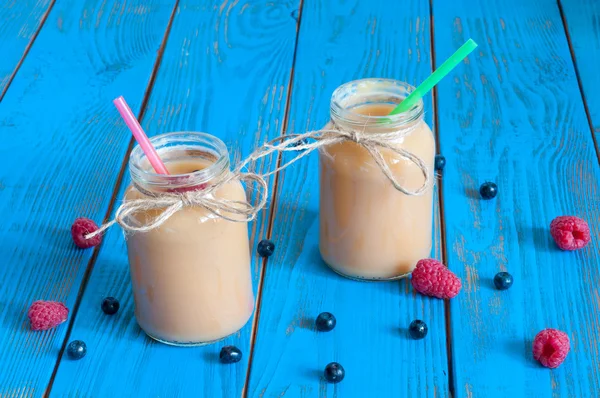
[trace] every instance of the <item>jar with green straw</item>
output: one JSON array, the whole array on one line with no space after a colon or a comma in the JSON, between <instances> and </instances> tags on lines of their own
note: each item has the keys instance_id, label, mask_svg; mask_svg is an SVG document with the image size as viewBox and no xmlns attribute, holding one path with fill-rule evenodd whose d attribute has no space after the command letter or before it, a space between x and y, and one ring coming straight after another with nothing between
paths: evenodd
<instances>
[{"instance_id":1,"label":"jar with green straw","mask_svg":"<svg viewBox=\"0 0 600 398\"><path fill-rule=\"evenodd\" d=\"M430 257L432 245L434 162L436 147L433 133L423 118L424 110L422 97L469 54L477 45L471 39L416 88L404 82L388 79L363 79L343 84L333 92L330 107L331 119L327 129L346 133L353 139L319 147L320 177L320 250L323 260L336 272L346 277L363 280L389 280L403 277L410 274L419 260ZM369 140L377 144L370 146Z\"/></svg>"}]
</instances>

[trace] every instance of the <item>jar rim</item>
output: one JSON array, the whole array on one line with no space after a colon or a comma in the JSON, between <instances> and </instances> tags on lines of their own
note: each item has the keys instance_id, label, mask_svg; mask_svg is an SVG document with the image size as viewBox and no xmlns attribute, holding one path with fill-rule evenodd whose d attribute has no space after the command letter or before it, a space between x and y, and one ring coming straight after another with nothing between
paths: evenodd
<instances>
[{"instance_id":1,"label":"jar rim","mask_svg":"<svg viewBox=\"0 0 600 398\"><path fill-rule=\"evenodd\" d=\"M363 127L366 125L380 124L384 121L388 121L387 126L401 127L404 125L409 124L423 117L424 111L424 104L422 98L417 101L409 110L395 115L378 116L366 115L354 111L352 107L345 106L343 102L352 92L362 88L362 95L365 97L387 94L400 100L394 103L399 103L416 89L410 84L398 80L382 78L366 78L350 81L341 85L332 93L330 105L330 110L332 119L337 119L355 127ZM373 104L382 103L380 102L372 102Z\"/></svg>"},{"instance_id":2,"label":"jar rim","mask_svg":"<svg viewBox=\"0 0 600 398\"><path fill-rule=\"evenodd\" d=\"M152 167L143 167L142 163L148 159L138 143L133 149L129 157L129 168L132 181L159 188L162 187L177 188L205 183L229 169L229 154L225 143L217 137L203 132L181 131L163 133L150 138L150 142L159 155L178 149L182 150L187 147L199 149L214 156L216 160L207 167L190 173L165 175L157 173ZM164 162L165 156L161 156Z\"/></svg>"}]
</instances>

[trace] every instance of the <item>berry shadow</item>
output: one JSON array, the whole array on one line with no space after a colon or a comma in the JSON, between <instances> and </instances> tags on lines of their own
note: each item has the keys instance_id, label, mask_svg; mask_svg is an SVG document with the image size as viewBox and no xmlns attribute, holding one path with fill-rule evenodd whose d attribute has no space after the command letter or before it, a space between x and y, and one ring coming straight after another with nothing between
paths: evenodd
<instances>
[{"instance_id":1,"label":"berry shadow","mask_svg":"<svg viewBox=\"0 0 600 398\"><path fill-rule=\"evenodd\" d=\"M43 242L49 244L55 248L59 248L62 249L67 248L77 250L83 250L76 246L71 235L71 229L70 225L64 228L50 225L41 225L37 228L42 234L41 239L37 242Z\"/></svg>"},{"instance_id":2,"label":"berry shadow","mask_svg":"<svg viewBox=\"0 0 600 398\"><path fill-rule=\"evenodd\" d=\"M476 187L468 187L467 189L466 187L465 194L466 196L471 199L477 199L477 200L481 199L481 196L479 192L479 187L475 188Z\"/></svg>"},{"instance_id":3,"label":"berry shadow","mask_svg":"<svg viewBox=\"0 0 600 398\"><path fill-rule=\"evenodd\" d=\"M219 353L213 351L207 350L203 353L203 358L205 362L212 364L215 364L220 363Z\"/></svg>"},{"instance_id":4,"label":"berry shadow","mask_svg":"<svg viewBox=\"0 0 600 398\"><path fill-rule=\"evenodd\" d=\"M30 322L28 318L28 305L21 307L13 305L9 302L0 302L0 313L6 315L0 318L0 324L4 330L15 330L16 327L27 333L31 332Z\"/></svg>"},{"instance_id":5,"label":"berry shadow","mask_svg":"<svg viewBox=\"0 0 600 398\"><path fill-rule=\"evenodd\" d=\"M301 317L299 321L299 327L306 330L311 331L317 331L315 324L315 319L313 318L305 317Z\"/></svg>"},{"instance_id":6,"label":"berry shadow","mask_svg":"<svg viewBox=\"0 0 600 398\"><path fill-rule=\"evenodd\" d=\"M481 278L481 280L480 287L491 291L495 291L499 290L495 287L494 280L494 276L490 277Z\"/></svg>"},{"instance_id":7,"label":"berry shadow","mask_svg":"<svg viewBox=\"0 0 600 398\"><path fill-rule=\"evenodd\" d=\"M324 382L324 374L322 369L304 369L303 373L302 371L302 376L310 380L323 380Z\"/></svg>"},{"instance_id":8,"label":"berry shadow","mask_svg":"<svg viewBox=\"0 0 600 398\"><path fill-rule=\"evenodd\" d=\"M533 358L532 350L533 344L533 340L529 339L523 340L516 340L512 339L507 341L506 342L506 352L510 354L511 356L525 359L526 366L532 368L540 368L540 364Z\"/></svg>"},{"instance_id":9,"label":"berry shadow","mask_svg":"<svg viewBox=\"0 0 600 398\"><path fill-rule=\"evenodd\" d=\"M390 328L391 334L395 337L399 337L403 338L407 340L412 340L409 334L408 328L404 327L393 326L391 327Z\"/></svg>"},{"instance_id":10,"label":"berry shadow","mask_svg":"<svg viewBox=\"0 0 600 398\"><path fill-rule=\"evenodd\" d=\"M562 251L558 248L550 234L550 230L548 225L548 227L531 227L529 228L533 241L534 246L537 251L540 251L552 253L557 253Z\"/></svg>"}]
</instances>

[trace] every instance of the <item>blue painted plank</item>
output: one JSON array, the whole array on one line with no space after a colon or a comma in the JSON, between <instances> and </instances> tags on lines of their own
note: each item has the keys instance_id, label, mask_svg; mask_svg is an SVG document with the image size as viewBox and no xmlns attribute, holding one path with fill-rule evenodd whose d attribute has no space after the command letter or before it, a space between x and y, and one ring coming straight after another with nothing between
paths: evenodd
<instances>
[{"instance_id":1,"label":"blue painted plank","mask_svg":"<svg viewBox=\"0 0 600 398\"><path fill-rule=\"evenodd\" d=\"M279 192L273 228L276 250L266 268L262 292L262 302L250 379L249 395L253 397L403 397L449 397L444 308L443 301L415 295L408 281L371 283L347 280L330 271L321 260L318 248L318 211L319 195L317 154L313 154L283 172L278 181ZM341 84L357 78L374 77L394 78L414 84L421 81L431 72L429 6L427 0L404 3L379 0L366 3L360 1L304 0L289 119L289 132L298 133L321 128L329 119L329 101L333 90ZM346 378L338 385L327 384L322 377L325 365L336 360L346 368ZM331 311L337 318L337 326L331 333L314 332L314 318L322 311ZM426 340L416 341L407 338L406 327L415 318L424 319L430 326ZM431 95L426 98L427 121L431 125ZM439 249L439 225L434 238Z\"/></svg>"},{"instance_id":2,"label":"blue painted plank","mask_svg":"<svg viewBox=\"0 0 600 398\"><path fill-rule=\"evenodd\" d=\"M483 3L472 0L446 1L434 0L436 59L442 61L470 36L481 45L458 70L452 72L438 87L438 106L440 146L447 159L443 188L448 266L464 280L464 291L450 303L455 397L600 397L600 304L598 286L600 282L600 172L559 10L555 2L528 0ZM593 243L579 252L563 252L557 249L549 234L549 224L554 217L565 214L579 215L591 223ZM532 357L532 340L538 332L548 326L565 331L571 337L572 349L565 363L555 371L543 368ZM495 291L492 280L496 272L508 270L516 280L509 291ZM483 202L478 196L479 185L488 179L499 185L498 198Z\"/></svg>"},{"instance_id":3,"label":"blue painted plank","mask_svg":"<svg viewBox=\"0 0 600 398\"><path fill-rule=\"evenodd\" d=\"M3 166L0 172L0 305L0 396L41 396L50 380L67 328L67 324L46 332L30 332L26 314L27 308L36 299L64 301L71 310L75 304L83 276L93 252L75 249L69 231L73 219L84 214L99 220L105 215L129 139L110 101L119 94L125 94L135 111L139 109L173 5L173 1L130 1L125 4L117 1L63 1L56 3L30 52L0 105L0 154Z\"/></svg>"},{"instance_id":4,"label":"blue painted plank","mask_svg":"<svg viewBox=\"0 0 600 398\"><path fill-rule=\"evenodd\" d=\"M233 1L214 6L212 1L180 1L142 125L150 135L179 130L204 131L224 139L231 151L245 157L255 146L280 134L292 65L297 22L290 15L297 6L296 0L275 3L263 0ZM198 348L175 348L152 342L136 324L125 243L121 231L117 227L108 233L92 273L70 339L82 339L87 343L88 353L84 360L76 362L63 358L52 391L53 396L77 395L92 396L239 397L245 383L252 327L251 321L237 334L220 343ZM253 276L256 290L262 261L257 258L254 247L256 242L265 236L269 211L262 212L258 220L250 224ZM243 362L228 366L218 363L220 347L232 343L243 351ZM117 315L108 317L99 310L102 298L109 295L116 296L123 306ZM260 166L264 169L275 167L273 157ZM130 181L127 176L118 197L123 196L123 188Z\"/></svg>"},{"instance_id":5,"label":"blue painted plank","mask_svg":"<svg viewBox=\"0 0 600 398\"><path fill-rule=\"evenodd\" d=\"M0 61L0 97L5 90L19 62L39 29L43 18L51 4L51 0L6 0L0 6L0 46L0 51L2 54Z\"/></svg>"},{"instance_id":6,"label":"blue painted plank","mask_svg":"<svg viewBox=\"0 0 600 398\"><path fill-rule=\"evenodd\" d=\"M598 74L598 66L600 62L600 3L596 0L569 0L560 2L571 42L573 52L583 91L588 108L593 128L596 135L596 141L600 140L600 74Z\"/></svg>"}]
</instances>

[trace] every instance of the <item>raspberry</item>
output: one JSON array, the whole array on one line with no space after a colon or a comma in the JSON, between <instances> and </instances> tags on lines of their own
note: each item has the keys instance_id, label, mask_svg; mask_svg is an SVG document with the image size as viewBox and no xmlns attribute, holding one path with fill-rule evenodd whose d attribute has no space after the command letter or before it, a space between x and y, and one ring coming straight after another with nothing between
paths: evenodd
<instances>
[{"instance_id":1,"label":"raspberry","mask_svg":"<svg viewBox=\"0 0 600 398\"><path fill-rule=\"evenodd\" d=\"M462 286L460 279L439 261L432 259L423 259L418 262L416 267L412 274L411 282L414 288L422 294L444 299L455 297L459 292Z\"/></svg>"},{"instance_id":2,"label":"raspberry","mask_svg":"<svg viewBox=\"0 0 600 398\"><path fill-rule=\"evenodd\" d=\"M73 224L71 228L71 232L74 243L80 248L88 248L99 245L101 243L102 239L101 235L97 235L89 239L84 238L87 235L99 229L95 222L89 219L85 218L77 218Z\"/></svg>"},{"instance_id":3,"label":"raspberry","mask_svg":"<svg viewBox=\"0 0 600 398\"><path fill-rule=\"evenodd\" d=\"M65 305L59 302L49 301L35 301L28 310L28 315L31 325L31 330L45 330L53 328L59 325L67 320L69 311Z\"/></svg>"},{"instance_id":4,"label":"raspberry","mask_svg":"<svg viewBox=\"0 0 600 398\"><path fill-rule=\"evenodd\" d=\"M558 367L565 359L570 349L570 342L567 334L558 330L549 328L543 330L536 335L533 345L533 357L537 360L545 367L554 368Z\"/></svg>"},{"instance_id":5,"label":"raspberry","mask_svg":"<svg viewBox=\"0 0 600 398\"><path fill-rule=\"evenodd\" d=\"M554 218L550 225L550 231L554 240L560 249L565 250L576 250L585 247L591 240L591 236L589 226L586 221L580 218L572 216L562 216Z\"/></svg>"}]
</instances>

